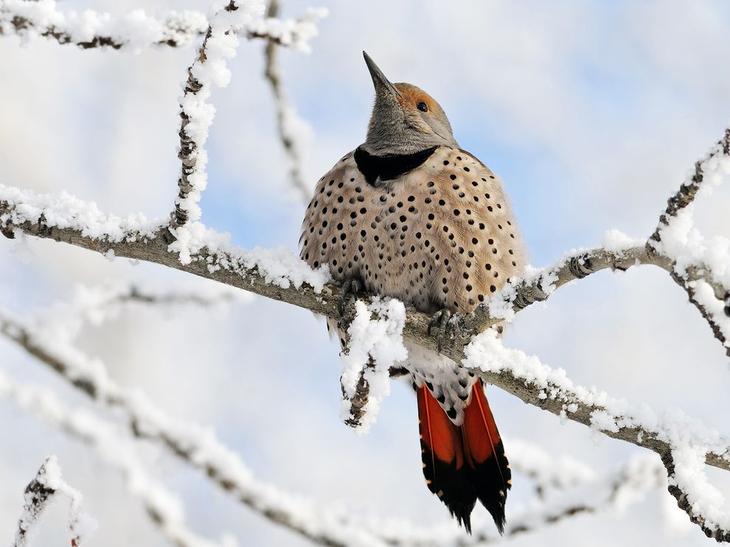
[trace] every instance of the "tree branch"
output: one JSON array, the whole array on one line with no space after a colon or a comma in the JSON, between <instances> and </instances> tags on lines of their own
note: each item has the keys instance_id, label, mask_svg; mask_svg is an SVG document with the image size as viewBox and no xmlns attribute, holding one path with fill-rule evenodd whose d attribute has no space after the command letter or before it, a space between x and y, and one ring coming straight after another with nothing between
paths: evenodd
<instances>
[{"instance_id":1,"label":"tree branch","mask_svg":"<svg viewBox=\"0 0 730 547\"><path fill-rule=\"evenodd\" d=\"M439 545L467 546L491 542L497 539L487 532L477 532L471 538L465 539L450 526L447 532L419 527L416 534L407 523L398 523L394 529L384 528L382 523L357 524L341 512L314 506L255 480L245 465L232 451L221 444L208 432L203 432L197 425L176 421L138 394L131 394L112 381L99 361L92 362L69 344L50 343L44 332L36 332L21 321L7 313L0 313L0 333L80 390L105 406L121 410L126 417L130 432L136 437L156 441L188 465L197 468L219 486L259 514L317 543L328 545L346 545L350 537L370 537L373 543L409 546L434 545L434 537L440 537ZM536 481L540 499L512 518L506 532L507 538L529 532L579 514L595 512L612 506L621 492L629 491L638 496L655 485L656 461L642 457L628 464L616 473L598 481L575 460L560 462L524 443L513 441L509 444L515 451L512 467ZM166 518L153 508L149 514L158 525L164 525ZM44 400L40 393L32 392L36 401ZM157 299L143 299L141 303L155 303Z\"/></svg>"},{"instance_id":2,"label":"tree branch","mask_svg":"<svg viewBox=\"0 0 730 547\"><path fill-rule=\"evenodd\" d=\"M112 250L114 255L157 263L301 307L334 319L340 319L341 289L333 284L325 283L327 276L321 271L311 271L295 259L284 265L261 253L246 253L221 241L220 236L209 231L194 244L190 257L181 262L173 244L168 247L160 235L165 227L151 223L134 224L127 219L108 217L73 200L69 202L20 192L0 185L0 225L26 234L63 242L102 253ZM502 293L511 301L530 303L548 297L555 289L545 284L556 279L556 287L616 265L623 269L640 265L655 265L671 272L671 261L654 253L650 256L642 246L622 251L595 250L577 253L523 281L517 283L512 294L507 290L491 298L503 307ZM534 383L513 371L506 370L498 372L478 372L484 380L509 392L528 403L558 415L565 415L564 407L581 400L583 388L576 386L562 386L549 382L544 385ZM605 434L647 448L663 455L671 449L669 443L661 437L659 430L631 425ZM441 345L440 352L458 363L465 357L464 348L476 332L468 318L457 318L450 338ZM420 345L438 352L438 341L427 332L431 316L409 309L402 335ZM607 410L599 402L579 404L577 409L565 417L591 427L591 413ZM721 452L708 454L707 463L730 471L730 463ZM477 323L490 325L503 320L503 315L492 317L485 314ZM351 320L356 314L352 304L345 307L345 317ZM696 275L701 276L703 271L698 269Z\"/></svg>"},{"instance_id":3,"label":"tree branch","mask_svg":"<svg viewBox=\"0 0 730 547\"><path fill-rule=\"evenodd\" d=\"M195 39L205 36L209 25L205 15L195 11L170 12L159 20L136 11L115 19L106 13L98 13L87 10L82 13L58 11L53 1L35 2L27 0L4 0L0 8L0 36L18 35L22 38L40 36L63 45L74 45L84 50L106 48L117 50L127 48L138 50L148 47L163 47L178 48L190 45ZM316 22L321 16L321 12L309 11L298 19L280 20L276 19L254 20L237 32L248 39L260 39L282 46L306 50L309 39L316 35Z\"/></svg>"},{"instance_id":4,"label":"tree branch","mask_svg":"<svg viewBox=\"0 0 730 547\"><path fill-rule=\"evenodd\" d=\"M119 432L108 423L80 409L69 410L49 389L13 384L0 372L0 395L14 401L21 408L37 416L73 437L93 447L106 463L118 469L124 477L128 490L142 502L149 517L171 543L178 547L221 547L218 543L212 542L188 530L179 500L145 471L133 448Z\"/></svg>"},{"instance_id":5,"label":"tree branch","mask_svg":"<svg viewBox=\"0 0 730 547\"><path fill-rule=\"evenodd\" d=\"M290 166L289 174L292 184L306 205L311 197L311 189L306 182L302 168L302 154L294 127L294 119L296 115L292 107L288 102L283 87L281 75L278 65L278 48L276 43L268 41L264 49L265 63L264 75L270 86L275 106L278 133L285 153L288 157ZM272 18L278 17L279 11L279 0L270 0L267 9L267 17Z\"/></svg>"},{"instance_id":6,"label":"tree branch","mask_svg":"<svg viewBox=\"0 0 730 547\"><path fill-rule=\"evenodd\" d=\"M78 529L82 516L80 512L81 500L81 494L65 482L61 476L61 471L55 456L49 456L41 466L33 480L27 486L24 494L25 502L22 513L19 519L14 543L14 547L23 547L27 545L28 535L31 529L37 521L48 504L59 492L67 495L71 502L71 507L69 519L69 526L72 536L70 541L71 547L80 547L82 538L82 531Z\"/></svg>"},{"instance_id":7,"label":"tree branch","mask_svg":"<svg viewBox=\"0 0 730 547\"><path fill-rule=\"evenodd\" d=\"M402 330L404 336L422 346L436 351L469 368L486 382L497 385L533 405L602 431L607 435L653 450L664 458L670 477L678 467L676 459L669 464L666 456L688 445L709 465L730 470L729 441L698 424L654 413L611 398L606 394L574 385L567 377L519 351L504 348L493 332L482 330L510 318L533 302L545 300L559 287L604 269L627 269L639 264L663 267L688 294L692 303L698 308L720 342L727 346L730 324L722 314L727 314L728 284L715 277L711 263L701 260L681 261L670 250L672 221L688 211L711 165L730 155L730 130L695 168L695 174L671 199L652 238L644 245L618 249L603 248L573 254L552 268L538 272L523 280L513 280L472 315L455 319L448 340L437 340L429 334L430 316L409 309ZM26 194L0 186L0 232L12 236L17 232L54 239L92 250L165 265L303 307L349 325L356 317L355 305L347 305L343 318L340 309L341 288L328 284L324 271L313 272L288 256L286 265L268 255L243 252L200 224L197 200L205 184L203 146L211 111L191 113L190 103L203 90L208 91L196 68L211 61L206 54L208 41L220 38L230 43L230 21L220 33L214 16L196 62L191 67L181 109L181 153L183 161L179 197L171 224L108 217L92 207L64 196L59 200ZM718 531L718 539L730 539L716 521L708 521L703 514L692 513L693 520L707 530ZM189 129L192 121L203 124L194 136ZM231 0L225 11L235 12L235 3ZM217 73L214 77L226 81L227 74ZM185 159L194 160L186 167ZM222 73L225 66L215 66Z\"/></svg>"},{"instance_id":8,"label":"tree branch","mask_svg":"<svg viewBox=\"0 0 730 547\"><path fill-rule=\"evenodd\" d=\"M73 386L102 405L121 411L126 419L129 430L137 438L150 440L159 444L186 464L199 470L216 485L252 510L274 523L289 529L317 543L325 545L347 545L350 537L370 538L377 543L375 532L371 532L340 511L317 506L309 501L284 492L273 486L259 481L234 451L224 445L207 429L192 423L179 421L169 416L139 392L131 392L116 384L100 361L90 359L66 341L49 342L49 337L38 333L10 314L0 310L0 335L19 346L38 361L52 369ZM159 523L164 523L165 519L155 510L149 514Z\"/></svg>"}]
</instances>

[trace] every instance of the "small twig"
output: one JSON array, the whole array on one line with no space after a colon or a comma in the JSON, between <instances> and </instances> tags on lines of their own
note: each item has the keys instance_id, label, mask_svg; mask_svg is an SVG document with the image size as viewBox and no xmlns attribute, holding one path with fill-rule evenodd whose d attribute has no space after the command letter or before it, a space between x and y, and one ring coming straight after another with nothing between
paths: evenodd
<instances>
[{"instance_id":1,"label":"small twig","mask_svg":"<svg viewBox=\"0 0 730 547\"><path fill-rule=\"evenodd\" d=\"M19 407L39 417L71 436L93 447L106 462L120 471L130 492L141 500L148 515L168 540L177 547L221 547L216 543L208 540L190 531L186 526L178 499L161 484L146 472L138 458L134 449L110 424L80 409L68 409L51 391L38 387L13 384L0 372L0 396L13 400Z\"/></svg>"},{"instance_id":2,"label":"small twig","mask_svg":"<svg viewBox=\"0 0 730 547\"><path fill-rule=\"evenodd\" d=\"M373 533L353 522L350 517L336 510L319 507L279 490L271 485L258 481L238 455L219 441L210 431L190 422L181 422L168 415L140 393L126 390L114 382L100 361L92 361L71 345L56 347L50 344L45 337L37 335L19 320L0 310L0 334L16 344L82 392L103 405L121 411L126 418L129 430L135 437L159 443L186 464L203 472L210 480L243 504L272 522L287 528L317 543L328 545L346 545L348 536L375 537ZM159 508L149 512L153 519L160 522ZM316 524L327 520L328 526L323 529ZM0 392L2 392L2 376L0 376Z\"/></svg>"},{"instance_id":3,"label":"small twig","mask_svg":"<svg viewBox=\"0 0 730 547\"><path fill-rule=\"evenodd\" d=\"M723 136L711 150L707 153L705 157L695 163L693 175L681 184L679 188L668 200L666 209L661 215L657 227L650 237L647 245L651 249L656 248L656 244L661 241L661 232L680 211L684 209L692 203L705 179L705 165L711 160L721 155L730 156L730 128L727 128Z\"/></svg>"},{"instance_id":4,"label":"small twig","mask_svg":"<svg viewBox=\"0 0 730 547\"><path fill-rule=\"evenodd\" d=\"M374 369L374 362L370 358L366 365L360 370L356 386L354 395L349 396L343 386L341 386L343 401L348 402L346 416L344 422L350 427L358 429L362 424L362 421L365 414L365 410L369 400L370 386L366 376L366 368Z\"/></svg>"},{"instance_id":5,"label":"small twig","mask_svg":"<svg viewBox=\"0 0 730 547\"><path fill-rule=\"evenodd\" d=\"M19 519L14 545L16 547L25 547L27 540L27 535L56 492L55 488L47 487L46 480L46 468L49 460L46 460L39 470L34 478L27 486L25 490L25 502L21 516Z\"/></svg>"},{"instance_id":6,"label":"small twig","mask_svg":"<svg viewBox=\"0 0 730 547\"><path fill-rule=\"evenodd\" d=\"M278 67L278 45L272 41L268 41L264 49L265 59L265 69L264 74L270 86L275 105L277 125L279 137L290 164L289 173L291 182L296 190L301 196L303 202L307 204L311 196L311 189L306 182L302 168L302 155L296 135L291 126L292 122L293 110L286 97L283 87L281 74ZM267 9L267 18L276 18L279 14L279 0L270 0Z\"/></svg>"},{"instance_id":7,"label":"small twig","mask_svg":"<svg viewBox=\"0 0 730 547\"><path fill-rule=\"evenodd\" d=\"M202 77L203 71L201 66L208 62L208 44L215 33L229 34L232 30L232 25L227 25L224 30L218 20L223 12L230 13L238 10L235 0L230 0L222 10L214 15L207 29L205 36L193 62L187 69L187 77L180 105L179 115L181 122L179 131L180 145L178 156L181 162L181 172L178 182L179 190L170 224L172 228L183 226L190 220L198 220L200 215L197 203L200 198L199 194L205 188L206 182L205 168L207 161L207 155L204 146L215 109L205 101L210 94L211 79ZM194 119L196 126L194 132L190 132L190 124Z\"/></svg>"},{"instance_id":8,"label":"small twig","mask_svg":"<svg viewBox=\"0 0 730 547\"><path fill-rule=\"evenodd\" d=\"M119 50L125 48L162 47L177 48L186 47L196 39L207 35L208 21L203 13L192 11L168 14L159 20L145 15L141 21L138 12L132 16L122 16L118 20L112 19L106 14L87 12L86 26L93 25L92 21L105 21L105 28L94 29L91 35L80 36L73 29L73 24L68 23L63 12L55 11L55 3L52 7L56 20L61 19L61 23L47 24L47 14L29 10L30 1L24 0L4 0L0 8L0 36L17 35L22 37L37 35L56 42L61 45L74 45L84 50L95 49L108 49ZM248 39L264 40L285 47L306 47L307 40L313 35L311 26L315 18L302 18L295 20L262 22L240 30L237 34ZM130 32L131 28L144 29L143 38ZM105 30L110 26L116 29L113 34Z\"/></svg>"},{"instance_id":9,"label":"small twig","mask_svg":"<svg viewBox=\"0 0 730 547\"><path fill-rule=\"evenodd\" d=\"M671 451L662 455L662 461L665 467L668 477L667 490L675 499L679 508L688 515L690 521L700 527L704 534L709 538L715 539L719 543L730 542L730 530L726 530L718 526L708 524L707 520L703 514L696 512L687 494L676 481L676 470L675 461Z\"/></svg>"},{"instance_id":10,"label":"small twig","mask_svg":"<svg viewBox=\"0 0 730 547\"><path fill-rule=\"evenodd\" d=\"M79 523L82 518L88 518L81 514L81 494L65 482L61 476L61 471L55 456L49 456L41 466L33 480L27 485L24 496L25 500L23 511L19 519L15 540L14 547L23 547L27 545L28 535L31 529L37 521L48 504L58 493L64 494L69 498L71 503L69 519L69 529L71 533L70 547L81 547L82 534L79 528Z\"/></svg>"}]
</instances>

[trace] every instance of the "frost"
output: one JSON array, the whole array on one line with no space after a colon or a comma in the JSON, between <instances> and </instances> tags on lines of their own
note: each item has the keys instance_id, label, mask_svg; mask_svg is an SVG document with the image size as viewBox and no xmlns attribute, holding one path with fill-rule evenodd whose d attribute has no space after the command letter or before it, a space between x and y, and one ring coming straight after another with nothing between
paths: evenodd
<instances>
[{"instance_id":1,"label":"frost","mask_svg":"<svg viewBox=\"0 0 730 547\"><path fill-rule=\"evenodd\" d=\"M545 487L565 488L597 479L596 474L591 467L573 458L565 456L556 459L538 445L518 439L507 439L505 443L510 453L510 464L516 470L533 478L538 486Z\"/></svg>"},{"instance_id":2,"label":"frost","mask_svg":"<svg viewBox=\"0 0 730 547\"><path fill-rule=\"evenodd\" d=\"M708 452L724 454L728 443L718 432L676 410L667 410L660 413L643 404L632 404L624 400L610 397L606 392L587 388L574 384L562 369L554 369L544 364L535 356L528 355L519 350L504 347L497 334L490 329L474 337L469 345L465 347L465 358L462 363L465 367L488 372L506 372L547 394L550 399L557 399L568 405L572 403L592 408L592 424L596 429L614 432L622 428L638 428L651 433L659 439L673 446L688 443L694 446L705 446Z\"/></svg>"},{"instance_id":3,"label":"frost","mask_svg":"<svg viewBox=\"0 0 730 547\"><path fill-rule=\"evenodd\" d=\"M618 432L619 428L614 417L613 417L605 411L601 410L596 410L591 413L590 417L591 423L591 427L598 431Z\"/></svg>"},{"instance_id":4,"label":"frost","mask_svg":"<svg viewBox=\"0 0 730 547\"><path fill-rule=\"evenodd\" d=\"M381 300L376 298L369 306L361 301L356 302L356 315L348 329L348 345L341 357L343 365L341 380L343 391L343 414L346 420L351 414L352 399L356 396L358 382L362 373L368 387L368 398L363 411L363 415L357 428L358 432L366 432L376 420L380 402L390 393L389 370L395 363L406 360L408 353L403 343L402 332L405 325L406 313L403 303L394 299Z\"/></svg>"},{"instance_id":5,"label":"frost","mask_svg":"<svg viewBox=\"0 0 730 547\"><path fill-rule=\"evenodd\" d=\"M701 280L690 282L688 284L694 291L694 298L711 316L713 321L722 334L725 340L724 346L730 347L730 317L725 313L726 306L725 302L717 298L711 285L705 281Z\"/></svg>"},{"instance_id":6,"label":"frost","mask_svg":"<svg viewBox=\"0 0 730 547\"><path fill-rule=\"evenodd\" d=\"M719 528L726 530L730 529L730 506L720 490L710 483L705 472L705 461L706 447L689 444L684 444L672 448L672 457L675 469L674 475L670 479L668 483L678 485L686 495L693 514L702 516L706 527L713 530Z\"/></svg>"},{"instance_id":7,"label":"frost","mask_svg":"<svg viewBox=\"0 0 730 547\"><path fill-rule=\"evenodd\" d=\"M140 214L119 217L101 212L95 203L82 201L64 192L58 195L33 193L0 184L0 205L4 202L9 205L9 212L0 213L0 225L38 224L41 220L45 226L79 231L83 236L100 242L113 243L136 242L155 239L167 225L167 219L150 221ZM297 287L308 284L318 293L331 278L328 269L324 266L314 271L288 249L262 249L256 248L251 251L240 250L231 243L229 235L208 228L199 222L193 222L171 230L177 240L167 247L169 251L179 253L179 260L184 264L189 264L204 252L210 271L225 269L241 275L255 268L266 281L282 288Z\"/></svg>"},{"instance_id":8,"label":"frost","mask_svg":"<svg viewBox=\"0 0 730 547\"><path fill-rule=\"evenodd\" d=\"M0 12L0 29L4 35L16 32L25 39L39 36L51 28L56 36L63 35L62 42L91 42L96 38L103 37L118 47L124 47L138 52L147 47L173 42L176 46L184 46L205 33L209 24L208 18L202 13L188 10L168 12L160 19L150 16L143 10L137 9L118 17L90 10L59 10L56 0L39 0L31 2L24 0L3 0ZM309 40L317 36L317 22L327 15L327 9L309 8L301 18L284 20L263 18L263 3L257 0L238 1L239 9L234 13L235 31L242 35L270 36L283 45L289 45L301 51L309 52ZM17 28L13 23L19 20L23 21Z\"/></svg>"},{"instance_id":9,"label":"frost","mask_svg":"<svg viewBox=\"0 0 730 547\"><path fill-rule=\"evenodd\" d=\"M610 229L604 233L602 244L602 247L606 250L611 252L618 253L625 251L634 247L642 247L646 244L644 240L632 238L631 237L616 229Z\"/></svg>"},{"instance_id":10,"label":"frost","mask_svg":"<svg viewBox=\"0 0 730 547\"><path fill-rule=\"evenodd\" d=\"M94 202L84 202L64 192L57 194L40 194L0 184L0 202L7 202L11 207L11 213L0 213L0 225L29 223L35 224L42 220L45 226L77 230L86 237L113 242L119 242L141 238L153 239L162 221L150 221L142 214L133 214L126 217L119 217L103 213Z\"/></svg>"},{"instance_id":11,"label":"frost","mask_svg":"<svg viewBox=\"0 0 730 547\"><path fill-rule=\"evenodd\" d=\"M19 519L14 547L21 547L26 546L29 532L44 510L46 506L56 495L61 494L68 498L70 502L68 524L69 529L72 535L71 545L81 545L82 540L90 536L97 526L94 520L89 516L81 511L83 497L79 491L72 487L63 479L61 469L56 456L52 455L46 459L33 480L26 489L24 497L25 501L23 511ZM0 393L3 387L3 378L0 375Z\"/></svg>"},{"instance_id":12,"label":"frost","mask_svg":"<svg viewBox=\"0 0 730 547\"><path fill-rule=\"evenodd\" d=\"M314 271L303 261L284 248L267 249L255 248L251 251L241 251L231 243L229 235L220 233L210 229L196 221L171 230L176 239L167 249L180 254L179 260L184 264L190 264L199 253L206 252L209 260L208 265L209 270L214 271L221 268L243 274L247 270L256 268L266 281L283 288L298 287L305 283L313 287L316 292L320 292L324 285L331 279L326 265Z\"/></svg>"}]
</instances>

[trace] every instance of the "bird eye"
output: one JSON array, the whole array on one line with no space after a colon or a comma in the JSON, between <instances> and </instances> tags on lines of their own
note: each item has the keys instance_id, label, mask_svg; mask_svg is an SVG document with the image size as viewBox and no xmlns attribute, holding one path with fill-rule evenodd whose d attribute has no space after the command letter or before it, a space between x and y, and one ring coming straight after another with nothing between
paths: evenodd
<instances>
[{"instance_id":1,"label":"bird eye","mask_svg":"<svg viewBox=\"0 0 730 547\"><path fill-rule=\"evenodd\" d=\"M425 112L429 111L428 110L428 107L426 103L424 102L419 102L417 105L417 107L420 111Z\"/></svg>"}]
</instances>

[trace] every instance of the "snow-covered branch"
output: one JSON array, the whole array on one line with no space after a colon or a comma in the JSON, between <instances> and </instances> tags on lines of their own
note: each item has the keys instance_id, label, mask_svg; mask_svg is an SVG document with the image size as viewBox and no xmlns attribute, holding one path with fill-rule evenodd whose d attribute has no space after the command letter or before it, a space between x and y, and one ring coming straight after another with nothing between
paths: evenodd
<instances>
[{"instance_id":1,"label":"snow-covered branch","mask_svg":"<svg viewBox=\"0 0 730 547\"><path fill-rule=\"evenodd\" d=\"M181 161L181 174L178 180L179 191L171 221L171 232L177 238L176 231L190 221L194 222L200 220L201 212L198 204L207 183L206 165L208 156L205 147L209 128L213 120L215 108L209 101L213 86L224 87L228 85L231 76L226 61L235 55L238 42L235 32L257 16L256 10L260 5L251 6L247 1L242 8L234 0L230 0L226 5L213 15L202 43L198 50L194 62L187 68L187 77L184 87L184 93L180 102L180 146L178 155Z\"/></svg>"},{"instance_id":2,"label":"snow-covered branch","mask_svg":"<svg viewBox=\"0 0 730 547\"><path fill-rule=\"evenodd\" d=\"M107 13L99 13L89 10L81 12L58 10L56 0L4 0L0 5L0 36L18 35L23 39L39 36L63 44L72 44L84 49L103 48L140 50L149 47L184 47L206 34L209 25L207 17L202 13L188 10L169 13L159 19L148 15L142 10L136 10L120 17L114 17ZM309 9L302 18L283 20L272 18L251 20L246 26L238 30L239 35L252 39L262 39L284 46L289 46L304 50L308 50L308 41L317 34L316 24L321 12Z\"/></svg>"},{"instance_id":3,"label":"snow-covered branch","mask_svg":"<svg viewBox=\"0 0 730 547\"><path fill-rule=\"evenodd\" d=\"M668 204L647 244L647 251L670 257L673 262L672 279L685 290L691 303L697 308L710 327L715 337L726 349L726 353L730 358L730 239L718 236L707 239L694 227L692 213L696 196L704 191L709 193L712 188L730 176L730 127L705 157L695 163L693 174L680 185L679 190L668 199Z\"/></svg>"},{"instance_id":4,"label":"snow-covered branch","mask_svg":"<svg viewBox=\"0 0 730 547\"><path fill-rule=\"evenodd\" d=\"M278 47L275 42L269 41L264 48L265 64L264 75L270 85L275 107L277 126L280 140L289 161L289 174L292 185L306 205L311 197L311 186L307 184L303 170L303 157L301 133L305 124L298 116L294 108L287 99L284 89L278 62ZM279 13L279 0L269 0L266 14L270 18L277 18Z\"/></svg>"},{"instance_id":5,"label":"snow-covered branch","mask_svg":"<svg viewBox=\"0 0 730 547\"><path fill-rule=\"evenodd\" d=\"M472 315L452 319L446 337L430 334L431 317L408 308L397 331L417 344L442 354L489 382L533 405L660 454L670 475L670 489L697 524L720 540L730 540L730 523L717 508L724 505L710 488L693 488L695 484L706 485L704 463L730 471L730 440L681 415L656 412L574 384L561 370L552 369L519 351L505 348L489 327L508 320L534 302L546 300L557 288L602 270L648 265L662 268L684 289L730 356L730 241L721 237L706 242L690 221L693 198L711 181L730 175L730 130L696 166L693 175L672 198L649 241L626 241L613 234L601 248L571 253L553 267L528 273L523 279L511 280ZM94 204L87 204L64 194L59 197L36 195L0 185L0 232L12 238L19 233L60 241L106 254L157 263L309 309L338 322L348 330L362 326L360 342L347 350L356 354L343 374L343 392L357 413L377 405L377 398L387 392L387 369L394 364L393 352L378 360L376 340L368 334L374 324L392 324L390 311L379 310L375 299L342 305L343 289L331 283L325 269L313 271L288 252L242 251L200 222L199 200L206 183L204 142L215 110L208 100L213 85L226 85L230 77L225 63L235 52L238 34L255 35L255 28L283 31L274 20L261 18L261 2L230 2L207 21L204 40L188 73L180 108L181 172L178 197L172 218L151 222L139 216L120 218L103 214ZM152 25L140 11L131 19L143 21L119 38L103 25L112 25L106 18L89 15L58 14L53 1L25 2L9 0L0 9L3 33L35 31L64 43L100 43L89 47L130 45L136 47L164 42L166 24ZM178 455L190 457L199 447L186 437L162 437L171 430L150 418L160 416L146 404L130 400L98 367L88 366L73 383L107 405L124 408L134 429L147 434L149 428ZM241 500L277 521L279 498L260 491L253 500L234 489L241 486L225 474L213 478L227 489L233 489ZM296 522L304 513L294 512L296 521L284 524L317 541L329 542L309 521ZM327 534L367 533L350 528L348 521L338 517L326 527ZM60 362L72 354L56 355L41 343L34 343L37 358ZM206 462L200 463L196 453L196 463L211 474ZM286 505L283 518L291 519L292 513ZM271 85L277 95L276 72ZM12 338L16 328L2 331ZM31 342L34 333L22 334Z\"/></svg>"},{"instance_id":6,"label":"snow-covered branch","mask_svg":"<svg viewBox=\"0 0 730 547\"><path fill-rule=\"evenodd\" d=\"M637 454L616 470L600 475L587 471L580 476L573 476L568 482L547 490L544 495L539 495L511 511L503 536L497 536L489 525L475 527L471 536L465 536L453 527L439 525L427 527L422 526L414 527L402 522L384 523L380 525L383 538L389 545L415 547L475 547L517 538L526 533L532 533L576 516L601 512L620 511L642 500L649 492L662 486L666 483L663 465L657 456L649 454ZM523 474L536 466L560 463L544 455L540 456L541 462L530 461L530 451L536 448L539 455L540 448L509 440L512 455L510 464ZM521 452L519 448L527 448L529 452Z\"/></svg>"},{"instance_id":7,"label":"snow-covered branch","mask_svg":"<svg viewBox=\"0 0 730 547\"><path fill-rule=\"evenodd\" d=\"M123 219L102 215L97 209L66 196L62 199L33 195L0 186L0 223L8 230L66 242L103 253L113 250L114 255L159 263L309 309L334 319L340 318L341 291L339 287L326 283L328 277L322 270L312 271L290 255L258 251L250 254L234 248L224 238L210 231L202 232L191 253L182 260L173 245L168 246L160 235L165 226L137 219ZM576 386L559 371L548 369L524 354L511 354L487 331L473 341L474 330L468 326L468 317L456 321L450 337L440 345L440 352L458 363L467 357L467 365L481 368L476 372L487 382L506 390L528 403L582 424L601 429L605 434L650 449L662 455L671 452L677 425L666 417L631 407L625 402L613 400L606 394ZM673 262L654 253L649 255L644 247L632 247L627 250L598 250L578 253L563 260L556 266L533 275L531 279L516 283L506 302L518 302L540 291L547 295L545 280L549 279L559 286L594 272L615 267L624 269L641 264L652 264L672 272ZM705 436L715 440L705 453L706 463L730 471L730 462L726 457L730 443L683 418L682 427L696 436L691 440L701 447ZM408 309L402 335L430 349L439 350L438 340L428 332L431 316ZM345 306L345 317L355 318L355 304ZM501 309L506 309L502 295L498 295ZM504 317L503 313L486 320L495 321ZM464 349L471 341L472 347L468 356ZM703 276L703 270L697 270L696 276ZM467 328L459 325L464 320Z\"/></svg>"},{"instance_id":8,"label":"snow-covered branch","mask_svg":"<svg viewBox=\"0 0 730 547\"><path fill-rule=\"evenodd\" d=\"M462 545L463 538L450 527L427 531L402 522L384 532L382 523L360 522L339 510L329 509L283 492L254 478L246 465L233 451L221 444L212 432L194 424L173 419L138 392L124 389L110 378L102 362L90 359L74 347L67 335L75 335L75 331L62 330L60 339L51 319L40 313L39 319L29 324L3 311L0 315L0 333L80 390L104 406L121 411L133 436L158 443L187 464L196 468L221 488L258 513L319 543L344 546L351 534L370 539L374 543L409 545L433 544L433 537L441 537L445 544ZM514 454L512 467L534 480L542 502L529 505L513 519L508 534L528 532L579 513L596 511L610 506L594 475L576 460L555 460L535 447L518 441L511 441ZM389 328L385 323L368 324L369 310L361 309L361 319L351 331L354 352L360 356L369 349L378 356L381 363L395 350L383 341L378 331ZM94 310L103 309L135 291L111 290L84 290L60 313L55 305L50 314L68 318L76 314L86 316ZM393 301L373 307L385 314L384 308L401 304ZM156 302L155 293L149 293L140 303ZM481 543L491 537L486 532L475 536ZM390 315L398 315L397 310L390 310ZM395 344L395 332L389 332ZM188 303L185 298L174 303Z\"/></svg>"},{"instance_id":9,"label":"snow-covered branch","mask_svg":"<svg viewBox=\"0 0 730 547\"><path fill-rule=\"evenodd\" d=\"M224 547L231 545L230 541L212 542L190 531L185 524L183 510L179 499L146 472L133 447L126 437L110 424L81 409L73 410L66 407L51 391L39 387L16 384L0 373L0 396L14 401L20 408L36 416L73 437L93 447L106 463L118 469L124 477L128 490L143 503L149 516L168 540L178 547Z\"/></svg>"},{"instance_id":10,"label":"snow-covered branch","mask_svg":"<svg viewBox=\"0 0 730 547\"><path fill-rule=\"evenodd\" d=\"M66 496L70 502L69 519L68 524L71 535L70 547L80 547L83 538L93 531L93 521L85 514L81 512L82 495L79 491L69 485L62 477L61 470L56 457L52 455L45 460L34 478L27 486L24 493L24 504L22 513L19 519L14 543L14 547L24 547L27 543L29 533L50 501L58 494Z\"/></svg>"},{"instance_id":11,"label":"snow-covered branch","mask_svg":"<svg viewBox=\"0 0 730 547\"><path fill-rule=\"evenodd\" d=\"M347 545L349 537L369 538L377 545L376 534L355 523L351 517L339 510L322 507L305 498L284 492L255 478L249 468L234 451L222 444L211 430L190 422L185 422L168 416L150 400L137 390L128 390L119 385L111 378L102 362L86 356L64 337L54 339L38 328L33 328L11 314L0 310L0 334L55 371L65 380L102 405L120 411L125 418L130 432L136 437L158 443L186 464L200 471L215 484L243 504L275 523L290 529L315 542L328 545Z\"/></svg>"},{"instance_id":12,"label":"snow-covered branch","mask_svg":"<svg viewBox=\"0 0 730 547\"><path fill-rule=\"evenodd\" d=\"M104 215L92 204L86 204L68 196L51 198L0 186L0 224L8 233L18 231L27 234L56 240L104 253L112 250L116 256L155 262L299 306L336 320L340 318L341 288L329 282L325 270L312 271L289 253L245 252L230 245L225 237L200 226L182 253L178 253L177 241L169 246L161 236L166 224L133 217L125 219ZM474 317L457 318L453 323L449 338L441 343L440 352L459 363L464 356L464 348L481 328L503 320L533 302L545 299L560 286L602 270L615 268L624 270L637 265L654 265L673 273L674 266L672 260L655 252L648 253L645 246L630 246L626 248L604 248L572 254L553 267L533 273L529 278L512 283L492 298L487 308ZM564 413L564 407L581 398L571 387L548 385L546 389L532 384L509 369L498 372L482 372L484 379L516 395L526 402L560 415ZM403 335L429 349L439 349L438 341L429 332L430 316L408 309ZM656 437L653 431L643 431L640 442L636 437L642 429L629 427L609 434L663 454L670 446ZM591 426L590 413L599 408L593 403L567 415L569 419ZM689 276L719 287L718 283L703 268L687 269ZM726 460L710 453L707 461L712 465L730 469ZM347 305L344 314L350 320L355 317L355 305ZM544 393L554 393L555 397L545 398Z\"/></svg>"}]
</instances>

